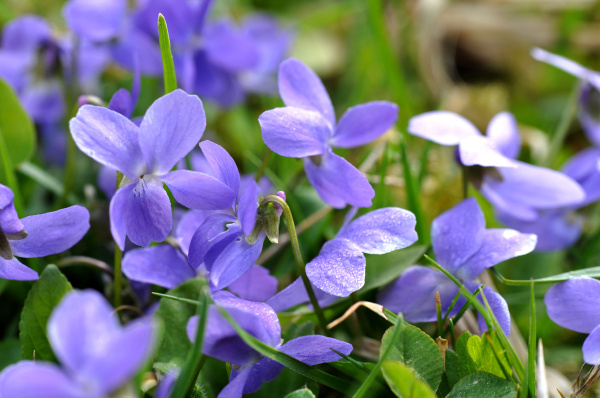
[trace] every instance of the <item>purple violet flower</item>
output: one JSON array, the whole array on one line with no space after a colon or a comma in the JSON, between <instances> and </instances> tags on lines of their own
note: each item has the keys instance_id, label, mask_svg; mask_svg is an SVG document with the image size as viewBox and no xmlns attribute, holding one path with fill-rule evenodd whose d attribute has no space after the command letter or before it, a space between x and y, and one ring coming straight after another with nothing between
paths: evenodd
<instances>
[{"instance_id":1,"label":"purple violet flower","mask_svg":"<svg viewBox=\"0 0 600 398\"><path fill-rule=\"evenodd\" d=\"M515 160L519 153L521 142L515 119L509 112L503 112L495 116L488 126L487 135L483 136L471 122L457 114L445 111L432 111L411 118L408 129L411 134L430 140L439 144L451 146L458 145L458 157L463 165L468 166L475 185L496 209L524 221L531 221L539 217L541 210L549 210L581 203L586 198L583 189L571 178L560 172L532 165Z\"/></svg>"},{"instance_id":2,"label":"purple violet flower","mask_svg":"<svg viewBox=\"0 0 600 398\"><path fill-rule=\"evenodd\" d=\"M11 397L99 398L108 396L133 377L150 355L154 341L154 328L150 318L146 318L132 322L124 328L119 325L118 319L111 307L101 293L91 290L69 292L54 310L48 321L48 338L54 352L63 366L41 361L22 361L5 369L0 375L0 396Z\"/></svg>"},{"instance_id":3,"label":"purple violet flower","mask_svg":"<svg viewBox=\"0 0 600 398\"><path fill-rule=\"evenodd\" d=\"M334 349L348 356L352 350L352 345L335 339L319 335L302 336L282 344L280 324L276 312L266 304L252 302L240 299L227 292L221 291L213 295L214 305L210 305L204 339L203 354L233 364L230 382L219 394L218 398L241 398L243 394L247 394L257 391L263 382L274 380L283 369L283 365L263 356L248 346L237 334L229 322L219 312L215 306L225 309L243 329L264 343L309 365L338 361L341 357L331 350ZM188 337L194 341L199 317L195 316L190 319L187 328Z\"/></svg>"},{"instance_id":4,"label":"purple violet flower","mask_svg":"<svg viewBox=\"0 0 600 398\"><path fill-rule=\"evenodd\" d=\"M323 200L333 207L342 208L348 204L359 207L370 207L375 193L365 176L351 164L333 152L331 147L350 148L364 145L378 138L394 125L398 116L398 108L395 104L383 101L371 102L349 108L337 124L334 110L329 97L321 81L315 73L303 63L295 59L288 59L280 64L278 79L280 95L286 106L264 112L259 118L264 142L273 152L286 157L304 158L304 165L308 180L317 191Z\"/></svg>"},{"instance_id":5,"label":"purple violet flower","mask_svg":"<svg viewBox=\"0 0 600 398\"><path fill-rule=\"evenodd\" d=\"M546 294L544 301L547 308L548 316L558 325L577 332L590 334L585 340L582 348L584 362L594 365L600 365L600 309L597 304L600 300L600 281L587 277L580 277L571 279L551 287Z\"/></svg>"},{"instance_id":6,"label":"purple violet flower","mask_svg":"<svg viewBox=\"0 0 600 398\"><path fill-rule=\"evenodd\" d=\"M110 209L111 231L116 243L123 249L127 235L134 244L148 247L153 240L160 242L166 238L172 227L172 213L169 199L163 188L163 183L167 184L175 199L184 206L197 209L222 209L231 206L237 194L225 183L209 175L186 170L171 171L178 161L190 152L201 138L205 128L206 120L202 103L198 97L189 95L180 89L157 99L150 107L139 127L124 116L104 107L84 105L70 123L71 133L76 144L86 154L102 164L122 172L125 178L111 201Z\"/></svg>"},{"instance_id":7,"label":"purple violet flower","mask_svg":"<svg viewBox=\"0 0 600 398\"><path fill-rule=\"evenodd\" d=\"M438 263L463 283L469 291L475 292L482 284L471 282L485 270L505 260L532 252L536 243L536 236L531 234L523 234L511 229L485 229L485 218L475 198L468 198L436 218L432 225L431 234L433 250ZM410 266L400 278L380 292L377 302L394 312L401 312L408 322L428 322L436 320L436 292L440 293L442 314L446 313L452 301L459 291L458 287L442 273L424 266ZM503 331L510 335L510 315L506 303L500 294L487 287L483 287L483 292ZM455 315L467 300L461 296L450 315ZM480 316L479 324L481 331L486 330L486 326Z\"/></svg>"},{"instance_id":8,"label":"purple violet flower","mask_svg":"<svg viewBox=\"0 0 600 398\"><path fill-rule=\"evenodd\" d=\"M63 252L79 242L89 229L89 212L83 206L75 206L48 213L26 217L19 220L13 202L13 192L7 187L0 184L0 278L14 280L38 280L38 274L23 264L15 257L33 258L42 257Z\"/></svg>"},{"instance_id":9,"label":"purple violet flower","mask_svg":"<svg viewBox=\"0 0 600 398\"><path fill-rule=\"evenodd\" d=\"M261 253L266 235L264 231L260 232L255 241L251 241L249 237L253 233L257 217L259 191L256 183L252 180L237 200L228 202L231 211L213 214L207 218L194 234L189 247L189 261L195 268L199 268L203 263L208 272L212 288L217 290L225 288L239 278L254 265ZM204 141L200 145L204 155L218 179L229 186L234 194L234 198L238 197L240 182L240 174L234 161L231 157L222 147L209 141Z\"/></svg>"}]
</instances>

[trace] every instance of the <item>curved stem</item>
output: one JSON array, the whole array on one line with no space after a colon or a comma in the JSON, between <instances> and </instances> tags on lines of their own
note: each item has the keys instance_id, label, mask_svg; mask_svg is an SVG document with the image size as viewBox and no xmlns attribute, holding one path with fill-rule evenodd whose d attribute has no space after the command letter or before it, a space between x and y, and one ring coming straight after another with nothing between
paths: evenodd
<instances>
[{"instance_id":1,"label":"curved stem","mask_svg":"<svg viewBox=\"0 0 600 398\"><path fill-rule=\"evenodd\" d=\"M255 176L255 181L258 183L265 171L267 167L272 154L272 151L268 148L266 148L263 158L263 159Z\"/></svg>"},{"instance_id":2,"label":"curved stem","mask_svg":"<svg viewBox=\"0 0 600 398\"><path fill-rule=\"evenodd\" d=\"M307 292L320 324L323 333L328 334L327 323L322 310L319 304L311 284L305 270L305 266L300 249L295 227L291 211L285 200L275 195L270 195L263 198L261 205L269 203L275 203L281 206L285 220L287 225L294 256L298 267L299 272L305 286Z\"/></svg>"},{"instance_id":3,"label":"curved stem","mask_svg":"<svg viewBox=\"0 0 600 398\"><path fill-rule=\"evenodd\" d=\"M100 270L106 273L111 276L114 276L114 272L107 263L90 257L84 256L70 256L59 260L55 263L57 267L62 268L77 265L81 265Z\"/></svg>"}]
</instances>

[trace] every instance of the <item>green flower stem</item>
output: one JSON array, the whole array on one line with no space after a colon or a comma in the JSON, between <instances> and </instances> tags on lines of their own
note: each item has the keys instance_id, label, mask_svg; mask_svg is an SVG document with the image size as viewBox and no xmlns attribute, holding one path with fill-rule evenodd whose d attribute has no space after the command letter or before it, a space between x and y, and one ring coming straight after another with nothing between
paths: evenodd
<instances>
[{"instance_id":1,"label":"green flower stem","mask_svg":"<svg viewBox=\"0 0 600 398\"><path fill-rule=\"evenodd\" d=\"M121 266L122 256L122 252L120 248L116 242L115 243L114 271L114 299L113 303L115 308L120 306L122 301L122 275ZM117 170L116 185L118 191L119 186L123 178L123 174Z\"/></svg>"},{"instance_id":2,"label":"green flower stem","mask_svg":"<svg viewBox=\"0 0 600 398\"><path fill-rule=\"evenodd\" d=\"M291 211L286 202L281 198L275 195L270 195L263 198L261 205L269 203L275 203L281 206L285 220L287 225L294 256L298 267L298 270L302 279L317 317L322 330L324 334L328 334L327 324L326 320L305 270L305 266L300 249L295 227Z\"/></svg>"},{"instance_id":3,"label":"green flower stem","mask_svg":"<svg viewBox=\"0 0 600 398\"><path fill-rule=\"evenodd\" d=\"M269 148L266 148L263 158L263 159L256 174L254 180L258 183L265 171L271 158L272 152Z\"/></svg>"}]
</instances>

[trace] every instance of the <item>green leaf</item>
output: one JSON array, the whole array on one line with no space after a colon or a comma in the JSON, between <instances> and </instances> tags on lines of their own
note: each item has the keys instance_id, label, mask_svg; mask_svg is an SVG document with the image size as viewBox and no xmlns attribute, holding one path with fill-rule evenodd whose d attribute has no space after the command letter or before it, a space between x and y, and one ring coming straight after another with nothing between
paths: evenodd
<instances>
[{"instance_id":1,"label":"green leaf","mask_svg":"<svg viewBox=\"0 0 600 398\"><path fill-rule=\"evenodd\" d=\"M36 139L35 128L29 117L21 105L17 96L10 86L4 81L0 79L0 112L0 132L4 141L11 164L15 166L31 158L34 153L36 145Z\"/></svg>"},{"instance_id":2,"label":"green leaf","mask_svg":"<svg viewBox=\"0 0 600 398\"><path fill-rule=\"evenodd\" d=\"M165 19L163 15L159 14L158 20L159 40L160 47L163 67L165 94L167 94L177 89L177 82L171 49L169 35Z\"/></svg>"},{"instance_id":3,"label":"green leaf","mask_svg":"<svg viewBox=\"0 0 600 398\"><path fill-rule=\"evenodd\" d=\"M394 251L390 253L381 255L367 255L367 263L365 279L365 284L358 293L362 293L385 285L395 280L408 267L416 263L426 251L426 246L416 245L400 250Z\"/></svg>"},{"instance_id":4,"label":"green leaf","mask_svg":"<svg viewBox=\"0 0 600 398\"><path fill-rule=\"evenodd\" d=\"M71 291L72 287L66 278L55 265L48 265L42 273L38 281L36 281L29 292L22 311L19 325L21 346L22 359L33 359L33 354L35 350L35 358L47 361L56 361L55 357L46 335L47 322L53 310L67 292Z\"/></svg>"},{"instance_id":5,"label":"green leaf","mask_svg":"<svg viewBox=\"0 0 600 398\"><path fill-rule=\"evenodd\" d=\"M509 381L485 372L478 372L469 375L461 379L454 387L447 398L462 398L466 397L489 398L517 398L517 389L515 385Z\"/></svg>"},{"instance_id":6,"label":"green leaf","mask_svg":"<svg viewBox=\"0 0 600 398\"><path fill-rule=\"evenodd\" d=\"M429 336L418 328L405 322L398 325L401 329L401 333L395 344L391 347L391 351L387 359L397 361L404 364L413 369L416 375L424 381L435 391L440 384L444 366L442 356L438 347L434 340ZM391 327L384 335L382 339L381 350L381 354L391 344Z\"/></svg>"},{"instance_id":7,"label":"green leaf","mask_svg":"<svg viewBox=\"0 0 600 398\"><path fill-rule=\"evenodd\" d=\"M286 395L285 398L315 398L315 396L312 392L312 391L307 388L302 388L304 389L297 390L291 393Z\"/></svg>"},{"instance_id":8,"label":"green leaf","mask_svg":"<svg viewBox=\"0 0 600 398\"><path fill-rule=\"evenodd\" d=\"M155 359L157 362L172 363L179 365L183 364L192 345L187 335L186 328L188 321L195 313L196 307L185 302L167 299L162 299L156 312L155 315L162 323L163 327L163 332L157 348ZM176 288L169 291L169 294L178 297L193 300L197 305L201 290L204 285L205 281L198 279L192 279L185 282Z\"/></svg>"},{"instance_id":9,"label":"green leaf","mask_svg":"<svg viewBox=\"0 0 600 398\"><path fill-rule=\"evenodd\" d=\"M199 302L197 306L196 314L199 318L196 335L192 349L188 353L186 361L179 376L176 381L170 396L172 398L184 398L192 391L201 369L204 363L202 351L204 332L206 327L208 307L210 302L208 290L208 285L206 280L201 280L202 284Z\"/></svg>"},{"instance_id":10,"label":"green leaf","mask_svg":"<svg viewBox=\"0 0 600 398\"><path fill-rule=\"evenodd\" d=\"M445 370L442 376L442 380L436 392L437 396L446 396L457 382L460 380L459 363L459 358L457 354L453 351L448 349L445 353Z\"/></svg>"},{"instance_id":11,"label":"green leaf","mask_svg":"<svg viewBox=\"0 0 600 398\"><path fill-rule=\"evenodd\" d=\"M6 367L17 362L21 361L21 346L19 340L15 338L10 338L12 339L7 339L0 342L0 371Z\"/></svg>"},{"instance_id":12,"label":"green leaf","mask_svg":"<svg viewBox=\"0 0 600 398\"><path fill-rule=\"evenodd\" d=\"M396 396L403 398L435 398L436 396L433 390L420 377L415 374L413 369L400 362L391 360L387 360L383 362L382 368L382 372L386 381Z\"/></svg>"},{"instance_id":13,"label":"green leaf","mask_svg":"<svg viewBox=\"0 0 600 398\"><path fill-rule=\"evenodd\" d=\"M456 352L459 357L459 368L460 376L464 377L470 374L482 371L492 374L505 379L510 378L507 374L511 368L509 361L503 350L496 331L484 333L481 337L465 332L460 336L456 346Z\"/></svg>"}]
</instances>

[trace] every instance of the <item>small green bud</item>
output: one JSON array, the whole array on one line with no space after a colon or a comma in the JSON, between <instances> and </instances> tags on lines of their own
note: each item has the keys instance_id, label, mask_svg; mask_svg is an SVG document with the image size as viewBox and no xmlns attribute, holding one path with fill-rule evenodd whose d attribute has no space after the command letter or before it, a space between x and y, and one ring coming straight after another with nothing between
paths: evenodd
<instances>
[{"instance_id":1,"label":"small green bud","mask_svg":"<svg viewBox=\"0 0 600 398\"><path fill-rule=\"evenodd\" d=\"M279 231L280 215L278 210L273 203L269 203L261 208L263 224L263 227L266 233L268 238L272 243L277 244L279 236Z\"/></svg>"}]
</instances>

